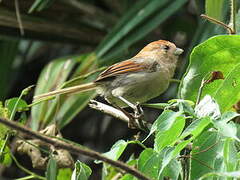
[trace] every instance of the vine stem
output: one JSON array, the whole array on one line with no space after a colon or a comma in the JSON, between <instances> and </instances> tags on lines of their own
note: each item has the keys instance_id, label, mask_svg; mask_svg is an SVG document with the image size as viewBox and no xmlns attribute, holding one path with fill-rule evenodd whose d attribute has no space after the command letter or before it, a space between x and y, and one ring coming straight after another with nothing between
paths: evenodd
<instances>
[{"instance_id":1,"label":"vine stem","mask_svg":"<svg viewBox=\"0 0 240 180\"><path fill-rule=\"evenodd\" d=\"M130 174L131 174L137 178L143 180L150 180L152 179L146 176L136 169L122 162L113 160L106 157L102 155L98 152L92 150L85 147L78 146L74 144L67 143L63 141L56 139L51 138L40 133L32 130L23 126L18 125L16 122L7 120L8 119L0 118L0 123L1 123L11 128L21 132L30 136L37 139L41 140L54 146L54 147L64 149L71 152L71 153L79 155L80 154L91 157L93 159L102 161L116 167L121 169Z\"/></svg>"}]
</instances>

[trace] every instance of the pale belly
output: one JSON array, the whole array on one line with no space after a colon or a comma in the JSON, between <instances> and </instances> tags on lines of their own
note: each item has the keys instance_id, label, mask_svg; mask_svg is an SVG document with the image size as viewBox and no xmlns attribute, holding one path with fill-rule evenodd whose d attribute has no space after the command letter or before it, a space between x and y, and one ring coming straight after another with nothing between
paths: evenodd
<instances>
[{"instance_id":1,"label":"pale belly","mask_svg":"<svg viewBox=\"0 0 240 180\"><path fill-rule=\"evenodd\" d=\"M147 101L153 98L158 96L166 90L169 84L169 77L165 77L167 76L165 75L169 73L161 72L142 73L137 73L129 75L125 75L115 80L111 83L111 88L108 92L104 94L107 101L112 104L115 105L122 107L128 106L116 97L120 96L132 103L142 103Z\"/></svg>"}]
</instances>

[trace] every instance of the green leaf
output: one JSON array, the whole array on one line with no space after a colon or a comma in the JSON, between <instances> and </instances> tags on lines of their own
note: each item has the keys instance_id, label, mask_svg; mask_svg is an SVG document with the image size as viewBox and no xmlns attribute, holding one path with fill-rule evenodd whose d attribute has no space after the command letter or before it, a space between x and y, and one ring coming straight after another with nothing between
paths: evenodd
<instances>
[{"instance_id":1,"label":"green leaf","mask_svg":"<svg viewBox=\"0 0 240 180\"><path fill-rule=\"evenodd\" d=\"M8 109L4 107L3 106L2 102L0 100L0 116L1 118L5 118L9 119L10 115L10 113ZM3 139L8 131L9 129L9 128L2 124L0 124L0 139Z\"/></svg>"},{"instance_id":2,"label":"green leaf","mask_svg":"<svg viewBox=\"0 0 240 180\"><path fill-rule=\"evenodd\" d=\"M0 164L1 164L8 167L12 164L12 161L10 149L5 143L5 140L0 139L0 149L2 149L3 147L1 146L5 146L4 149L4 150L1 155L1 152L0 154Z\"/></svg>"},{"instance_id":3,"label":"green leaf","mask_svg":"<svg viewBox=\"0 0 240 180\"><path fill-rule=\"evenodd\" d=\"M230 122L228 123L224 121L220 121L222 120L218 121L213 121L213 123L214 125L223 136L232 138L238 141L239 143L240 141L240 140L237 136L237 128L234 122Z\"/></svg>"},{"instance_id":4,"label":"green leaf","mask_svg":"<svg viewBox=\"0 0 240 180\"><path fill-rule=\"evenodd\" d=\"M164 172L165 168L170 165L171 161L178 156L179 156L180 153L183 149L184 148L191 142L192 138L189 139L185 141L180 142L177 146L169 148L164 152L165 154L164 153L162 162L161 166L161 170L160 168L159 173L158 177L161 177L163 172Z\"/></svg>"},{"instance_id":5,"label":"green leaf","mask_svg":"<svg viewBox=\"0 0 240 180\"><path fill-rule=\"evenodd\" d=\"M78 160L77 161L75 164L75 168L72 174L71 180L88 180L88 179L90 176L92 172L92 171L87 165L83 163Z\"/></svg>"},{"instance_id":6,"label":"green leaf","mask_svg":"<svg viewBox=\"0 0 240 180\"><path fill-rule=\"evenodd\" d=\"M181 162L179 160L175 159L171 160L167 166L165 168L162 174L159 174L160 178L157 179L164 179L163 177L167 178L165 177L167 177L173 180L178 180L179 175L183 172L182 171Z\"/></svg>"},{"instance_id":7,"label":"green leaf","mask_svg":"<svg viewBox=\"0 0 240 180\"><path fill-rule=\"evenodd\" d=\"M158 151L156 152L161 152L161 150L167 146L170 146L175 144L178 139L179 135L181 134L183 129L185 125L185 117L181 116L177 116L179 117L176 117L175 121L169 129L162 131L160 131L158 132L154 141L154 150Z\"/></svg>"},{"instance_id":8,"label":"green leaf","mask_svg":"<svg viewBox=\"0 0 240 180\"><path fill-rule=\"evenodd\" d=\"M210 172L219 171L221 172L223 169L222 170L223 162L223 146L219 138L218 134L219 133L215 132L206 131L193 141L192 149L191 154L192 157L190 163L190 179L197 179L201 177L203 175Z\"/></svg>"},{"instance_id":9,"label":"green leaf","mask_svg":"<svg viewBox=\"0 0 240 180\"><path fill-rule=\"evenodd\" d=\"M211 119L208 117L203 117L205 118L198 119L193 121L184 131L181 135L179 139L183 139L188 136L191 135L191 138L195 138L196 137L211 123Z\"/></svg>"},{"instance_id":10,"label":"green leaf","mask_svg":"<svg viewBox=\"0 0 240 180\"><path fill-rule=\"evenodd\" d=\"M175 112L170 110L166 110L162 112L162 113L155 121L152 126L149 134L145 139L146 139L152 134L156 131L158 132L165 131L171 128L174 123L178 117L182 115L182 112Z\"/></svg>"},{"instance_id":11,"label":"green leaf","mask_svg":"<svg viewBox=\"0 0 240 180\"><path fill-rule=\"evenodd\" d=\"M238 63L229 73L213 95L213 96L220 106L221 112L225 112L231 110L233 105L239 101L240 97L240 83L238 83L238 79L240 78L240 73L239 69L240 67L240 63Z\"/></svg>"},{"instance_id":12,"label":"green leaf","mask_svg":"<svg viewBox=\"0 0 240 180\"><path fill-rule=\"evenodd\" d=\"M111 150L103 154L105 156L109 158L114 160L118 160L120 156L121 156L128 144L129 143L123 140L119 140L111 147L113 148L109 149Z\"/></svg>"},{"instance_id":13,"label":"green leaf","mask_svg":"<svg viewBox=\"0 0 240 180\"><path fill-rule=\"evenodd\" d=\"M137 180L135 177L129 174L125 174L124 176L119 179L120 180Z\"/></svg>"},{"instance_id":14,"label":"green leaf","mask_svg":"<svg viewBox=\"0 0 240 180\"><path fill-rule=\"evenodd\" d=\"M11 114L12 112L13 111L16 104L17 102L16 110L18 110L16 111L21 110L28 107L28 103L27 105L26 101L23 100L18 98L19 97L14 97L16 98L12 98L5 101L5 107L9 109L7 110L9 110Z\"/></svg>"},{"instance_id":15,"label":"green leaf","mask_svg":"<svg viewBox=\"0 0 240 180\"><path fill-rule=\"evenodd\" d=\"M224 20L223 19L223 10L224 4L225 6L228 2L225 1L227 0L207 0L205 1L206 15L207 15L220 21Z\"/></svg>"},{"instance_id":16,"label":"green leaf","mask_svg":"<svg viewBox=\"0 0 240 180\"><path fill-rule=\"evenodd\" d=\"M231 36L227 35L223 35L217 36L211 38L194 48L190 56L190 63L188 67L187 71L181 83L179 91L181 98L187 99L195 101L197 96L200 85L202 80L207 73L214 71L221 71L226 79L222 80L217 80L211 83L206 85L203 89L203 95L209 94L211 96L216 100L220 107L222 113L232 108L232 105L236 103L240 98L240 83L237 82L240 76L239 68L240 64L239 60L240 56L239 47L240 49L240 36L236 35Z\"/></svg>"},{"instance_id":17,"label":"green leaf","mask_svg":"<svg viewBox=\"0 0 240 180\"><path fill-rule=\"evenodd\" d=\"M237 167L238 159L237 155L237 151L234 140L230 138L225 138L223 150L224 161L226 169L226 171L230 172L233 171L238 170Z\"/></svg>"},{"instance_id":18,"label":"green leaf","mask_svg":"<svg viewBox=\"0 0 240 180\"><path fill-rule=\"evenodd\" d=\"M154 179L158 179L158 174L160 167L162 159L162 157L157 152L152 149L148 148L149 149L145 149L140 155L138 161L138 169L146 175Z\"/></svg>"},{"instance_id":19,"label":"green leaf","mask_svg":"<svg viewBox=\"0 0 240 180\"><path fill-rule=\"evenodd\" d=\"M47 180L57 180L57 175L58 171L57 164L56 160L52 157L51 157L48 162L47 167L46 176Z\"/></svg>"},{"instance_id":20,"label":"green leaf","mask_svg":"<svg viewBox=\"0 0 240 180\"><path fill-rule=\"evenodd\" d=\"M221 121L223 122L227 122L225 123L229 122L229 121L234 119L235 118L240 116L240 114L239 114L235 112L225 112L221 117Z\"/></svg>"},{"instance_id":21,"label":"green leaf","mask_svg":"<svg viewBox=\"0 0 240 180\"><path fill-rule=\"evenodd\" d=\"M69 168L62 168L58 170L57 180L65 180L70 178L72 174L72 170Z\"/></svg>"}]
</instances>

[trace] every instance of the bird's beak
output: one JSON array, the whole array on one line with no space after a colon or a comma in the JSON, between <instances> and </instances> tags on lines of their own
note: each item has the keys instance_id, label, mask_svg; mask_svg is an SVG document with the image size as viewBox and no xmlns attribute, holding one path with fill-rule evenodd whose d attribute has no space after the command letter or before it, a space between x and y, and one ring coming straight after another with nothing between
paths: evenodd
<instances>
[{"instance_id":1,"label":"bird's beak","mask_svg":"<svg viewBox=\"0 0 240 180\"><path fill-rule=\"evenodd\" d=\"M180 48L176 48L175 53L174 51L174 55L178 56L178 55L182 54L184 50Z\"/></svg>"}]
</instances>

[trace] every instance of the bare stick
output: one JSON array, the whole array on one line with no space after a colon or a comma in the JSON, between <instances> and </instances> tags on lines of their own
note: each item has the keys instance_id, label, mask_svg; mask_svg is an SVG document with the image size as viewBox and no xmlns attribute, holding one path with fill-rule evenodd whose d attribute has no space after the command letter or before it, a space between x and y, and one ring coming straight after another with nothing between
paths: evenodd
<instances>
[{"instance_id":1,"label":"bare stick","mask_svg":"<svg viewBox=\"0 0 240 180\"><path fill-rule=\"evenodd\" d=\"M98 110L104 113L114 117L128 123L129 121L129 117L127 116L121 111L113 107L100 102L94 100L90 100L89 107L93 108L94 109Z\"/></svg>"},{"instance_id":2,"label":"bare stick","mask_svg":"<svg viewBox=\"0 0 240 180\"><path fill-rule=\"evenodd\" d=\"M133 167L129 166L124 163L119 161L115 161L106 157L102 155L98 152L92 150L85 147L78 146L58 139L51 138L38 132L36 132L30 129L20 125L13 121L10 121L6 119L2 118L0 118L0 123L1 123L7 126L32 137L43 141L52 145L57 148L59 148L67 150L73 153L78 155L80 154L91 157L93 159L99 160L126 171L126 172L131 174L137 178L143 180L152 180L146 176Z\"/></svg>"},{"instance_id":3,"label":"bare stick","mask_svg":"<svg viewBox=\"0 0 240 180\"><path fill-rule=\"evenodd\" d=\"M127 123L129 123L130 117L129 117L122 111L112 106L108 105L105 104L94 100L90 100L89 107L90 107L97 110L109 115L123 121ZM141 121L142 125L141 125L138 127L136 128L138 128L145 131L147 130L147 131L151 128L152 124L145 121ZM140 127L145 127L148 129L142 128Z\"/></svg>"}]
</instances>

